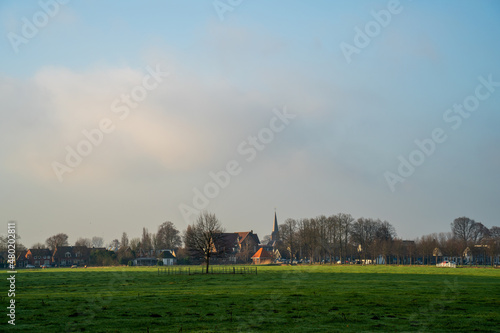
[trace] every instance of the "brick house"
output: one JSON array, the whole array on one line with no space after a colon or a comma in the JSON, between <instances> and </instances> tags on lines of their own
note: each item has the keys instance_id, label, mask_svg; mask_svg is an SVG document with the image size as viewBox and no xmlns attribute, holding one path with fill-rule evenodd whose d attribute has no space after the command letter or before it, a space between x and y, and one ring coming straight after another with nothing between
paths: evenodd
<instances>
[{"instance_id":1,"label":"brick house","mask_svg":"<svg viewBox=\"0 0 500 333\"><path fill-rule=\"evenodd\" d=\"M260 241L257 234L254 234L252 229L250 232L238 232L238 239L237 237L238 245L238 250L237 259L243 262L250 262L252 254L254 254L259 248Z\"/></svg>"},{"instance_id":2,"label":"brick house","mask_svg":"<svg viewBox=\"0 0 500 333\"><path fill-rule=\"evenodd\" d=\"M259 247L260 242L258 236L251 231L244 232L222 233L215 243L215 251L221 262L227 261L233 263L240 261L245 262L249 261L251 256Z\"/></svg>"},{"instance_id":3,"label":"brick house","mask_svg":"<svg viewBox=\"0 0 500 333\"><path fill-rule=\"evenodd\" d=\"M27 264L29 264L29 262L27 258L26 257L27 251L25 250L19 252L17 257L16 260L16 266L20 268L22 268L26 267Z\"/></svg>"},{"instance_id":4,"label":"brick house","mask_svg":"<svg viewBox=\"0 0 500 333\"><path fill-rule=\"evenodd\" d=\"M25 256L28 262L28 264L35 265L33 266L38 267L42 265L51 265L52 259L52 252L48 249L28 249Z\"/></svg>"},{"instance_id":5,"label":"brick house","mask_svg":"<svg viewBox=\"0 0 500 333\"><path fill-rule=\"evenodd\" d=\"M63 266L79 265L81 266L89 264L90 253L90 249L85 246L63 246L59 247L56 247L52 256L52 260L53 264L59 266L59 267Z\"/></svg>"},{"instance_id":6,"label":"brick house","mask_svg":"<svg viewBox=\"0 0 500 333\"><path fill-rule=\"evenodd\" d=\"M267 251L262 248L260 248L251 258L253 262L255 265L270 264L273 262L273 254Z\"/></svg>"}]
</instances>

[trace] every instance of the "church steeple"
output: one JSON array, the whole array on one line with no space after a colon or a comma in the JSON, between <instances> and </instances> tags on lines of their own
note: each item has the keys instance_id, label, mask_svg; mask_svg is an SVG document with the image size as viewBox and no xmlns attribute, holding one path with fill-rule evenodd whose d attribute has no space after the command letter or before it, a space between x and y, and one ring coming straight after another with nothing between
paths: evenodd
<instances>
[{"instance_id":1,"label":"church steeple","mask_svg":"<svg viewBox=\"0 0 500 333\"><path fill-rule=\"evenodd\" d=\"M276 210L275 213L273 229L271 236L271 240L274 241L279 241L279 230L278 226Z\"/></svg>"}]
</instances>

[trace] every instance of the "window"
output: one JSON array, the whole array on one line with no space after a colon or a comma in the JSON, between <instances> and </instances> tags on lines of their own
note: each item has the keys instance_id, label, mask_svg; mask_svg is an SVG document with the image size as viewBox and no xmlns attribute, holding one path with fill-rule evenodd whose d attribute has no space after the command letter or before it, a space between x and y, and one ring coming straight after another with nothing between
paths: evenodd
<instances>
[{"instance_id":1,"label":"window","mask_svg":"<svg viewBox=\"0 0 500 333\"><path fill-rule=\"evenodd\" d=\"M71 257L71 253L70 252L66 252L65 255L65 257Z\"/></svg>"}]
</instances>

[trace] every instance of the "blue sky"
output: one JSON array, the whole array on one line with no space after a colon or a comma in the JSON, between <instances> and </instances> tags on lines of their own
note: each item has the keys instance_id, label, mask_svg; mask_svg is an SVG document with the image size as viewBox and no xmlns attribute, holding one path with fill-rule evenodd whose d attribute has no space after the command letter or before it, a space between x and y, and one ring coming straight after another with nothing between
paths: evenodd
<instances>
[{"instance_id":1,"label":"blue sky","mask_svg":"<svg viewBox=\"0 0 500 333\"><path fill-rule=\"evenodd\" d=\"M126 232L132 237L139 236L143 226L154 232L159 224L169 219L182 231L190 221L183 216L179 207L183 204L193 206L194 188L201 189L212 180L208 174L225 169L228 161L236 160L242 170L206 205L230 231L254 230L262 237L271 232L275 207L280 220L343 213L386 220L394 225L400 237L410 239L432 232L448 231L453 218L466 215L489 226L499 225L499 125L500 86L489 93L455 131L443 118L446 110L474 95L481 77L500 83L500 5L494 1L401 1L388 22L348 62L341 48L342 42L355 46L356 26L364 32L374 19L372 12L388 11L391 1L334 2L330 1L243 1L220 19L212 1L122 1L118 2L74 1L58 5L50 17L37 1L3 1L0 5L1 30L0 55L0 125L3 140L0 144L0 217L3 221L16 220L23 244L29 246L61 231L68 234L72 243L79 237L103 236L108 242ZM95 129L103 118L110 119L115 127L72 172L64 173L62 183L54 171L53 162L64 163L68 146L74 148L85 138L81 131ZM435 128L442 129L447 138L406 178L391 188L386 178L387 172L397 175L400 155L407 159L417 148L415 141L428 139ZM150 67L170 73L122 120L111 109L112 102L141 85ZM278 109L296 116L249 162L238 151L239 146L268 127ZM8 36L23 36L23 25L37 17L49 19L15 51Z\"/></svg>"}]
</instances>

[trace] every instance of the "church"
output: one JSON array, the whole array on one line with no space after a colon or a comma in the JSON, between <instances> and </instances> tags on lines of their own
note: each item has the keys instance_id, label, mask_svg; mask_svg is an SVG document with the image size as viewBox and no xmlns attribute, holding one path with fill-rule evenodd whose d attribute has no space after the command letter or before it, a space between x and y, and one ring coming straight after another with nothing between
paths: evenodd
<instances>
[{"instance_id":1,"label":"church","mask_svg":"<svg viewBox=\"0 0 500 333\"><path fill-rule=\"evenodd\" d=\"M281 259L281 255L279 249L281 242L279 233L279 229L276 211L275 213L273 225L271 236L271 239L266 243L260 245L260 249L252 257L252 261L256 264L272 263L276 259Z\"/></svg>"}]
</instances>

